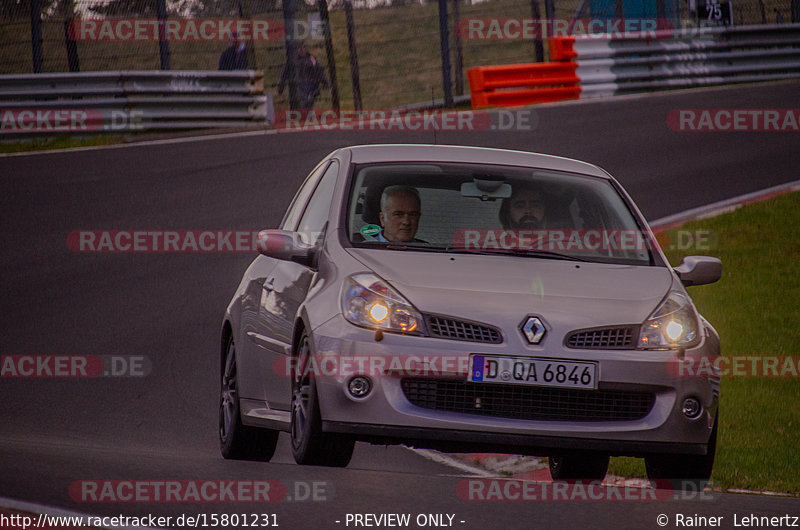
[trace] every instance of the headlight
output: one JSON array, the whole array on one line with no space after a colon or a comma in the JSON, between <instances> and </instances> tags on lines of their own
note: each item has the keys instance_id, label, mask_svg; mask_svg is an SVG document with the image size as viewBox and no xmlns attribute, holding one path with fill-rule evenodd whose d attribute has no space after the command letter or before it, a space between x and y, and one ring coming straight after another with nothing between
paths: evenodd
<instances>
[{"instance_id":1,"label":"headlight","mask_svg":"<svg viewBox=\"0 0 800 530\"><path fill-rule=\"evenodd\" d=\"M642 325L639 340L638 347L644 349L671 349L687 347L696 343L698 336L698 327L696 314L687 296L682 293L676 291L671 293Z\"/></svg>"},{"instance_id":2,"label":"headlight","mask_svg":"<svg viewBox=\"0 0 800 530\"><path fill-rule=\"evenodd\" d=\"M372 273L358 273L346 279L342 295L343 314L347 320L356 325L389 331L412 334L424 335L424 328L422 316L406 299L387 283Z\"/></svg>"}]
</instances>

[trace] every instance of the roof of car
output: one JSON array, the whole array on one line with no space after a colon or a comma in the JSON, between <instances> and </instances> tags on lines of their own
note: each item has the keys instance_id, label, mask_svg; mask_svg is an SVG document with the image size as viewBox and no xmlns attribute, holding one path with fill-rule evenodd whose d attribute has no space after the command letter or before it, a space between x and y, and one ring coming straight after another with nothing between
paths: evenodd
<instances>
[{"instance_id":1,"label":"roof of car","mask_svg":"<svg viewBox=\"0 0 800 530\"><path fill-rule=\"evenodd\" d=\"M501 164L573 172L605 178L610 178L607 173L595 165L572 159L549 155L511 150L478 147L443 145L405 144L382 144L378 145L362 145L343 148L350 151L352 163L363 163L413 161L450 162Z\"/></svg>"}]
</instances>

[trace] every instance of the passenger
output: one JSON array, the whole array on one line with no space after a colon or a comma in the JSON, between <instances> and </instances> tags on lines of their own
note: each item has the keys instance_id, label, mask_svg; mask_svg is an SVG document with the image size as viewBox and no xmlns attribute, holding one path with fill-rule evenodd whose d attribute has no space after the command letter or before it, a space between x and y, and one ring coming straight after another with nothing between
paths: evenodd
<instances>
[{"instance_id":1,"label":"passenger","mask_svg":"<svg viewBox=\"0 0 800 530\"><path fill-rule=\"evenodd\" d=\"M499 213L499 219L504 229L538 229L546 227L546 208L543 193L538 189L530 185L522 185L518 184L513 187L512 196L503 200Z\"/></svg>"}]
</instances>

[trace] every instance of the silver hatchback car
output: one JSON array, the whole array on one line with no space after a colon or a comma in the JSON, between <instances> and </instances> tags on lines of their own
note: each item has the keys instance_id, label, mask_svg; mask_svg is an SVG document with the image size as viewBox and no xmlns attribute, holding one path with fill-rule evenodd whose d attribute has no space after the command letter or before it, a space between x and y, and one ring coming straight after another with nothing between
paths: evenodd
<instances>
[{"instance_id":1,"label":"silver hatchback car","mask_svg":"<svg viewBox=\"0 0 800 530\"><path fill-rule=\"evenodd\" d=\"M688 256L679 267L670 267L641 213L618 183L604 170L584 162L539 154L485 148L415 145L377 145L342 148L330 154L307 176L288 209L279 229L259 233L259 254L249 266L224 315L220 348L221 392L218 429L224 458L270 460L280 431L288 432L297 463L346 467L357 441L431 448L453 452L499 452L548 456L554 479L601 479L612 455L644 457L650 479L709 479L716 447L719 374L683 373L683 364L720 356L719 335L695 309L684 286L712 283L721 277L721 262L712 257Z\"/></svg>"}]
</instances>

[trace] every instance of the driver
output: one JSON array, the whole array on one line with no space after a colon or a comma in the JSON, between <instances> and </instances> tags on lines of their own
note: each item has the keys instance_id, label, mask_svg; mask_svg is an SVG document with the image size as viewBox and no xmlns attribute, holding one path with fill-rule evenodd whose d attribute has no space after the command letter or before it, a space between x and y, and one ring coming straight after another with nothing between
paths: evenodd
<instances>
[{"instance_id":1,"label":"driver","mask_svg":"<svg viewBox=\"0 0 800 530\"><path fill-rule=\"evenodd\" d=\"M381 233L377 235L376 240L384 242L425 242L415 238L419 225L419 221L421 214L421 203L418 190L414 187L402 185L394 185L384 189L381 197L379 218L382 229Z\"/></svg>"}]
</instances>

